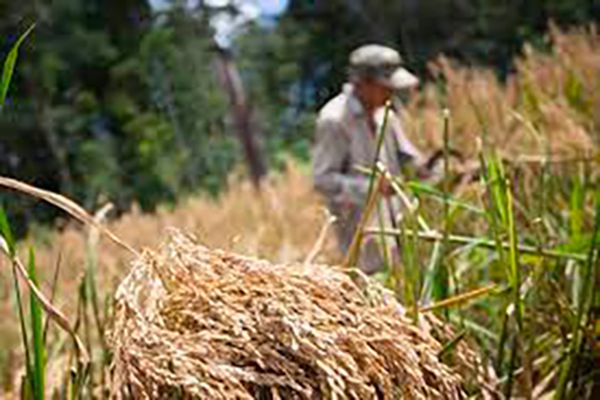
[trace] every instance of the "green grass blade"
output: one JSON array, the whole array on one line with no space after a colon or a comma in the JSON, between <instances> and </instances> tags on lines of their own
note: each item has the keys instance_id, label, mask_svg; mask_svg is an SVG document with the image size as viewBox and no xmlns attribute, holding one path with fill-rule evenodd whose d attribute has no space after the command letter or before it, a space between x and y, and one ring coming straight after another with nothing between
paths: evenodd
<instances>
[{"instance_id":1,"label":"green grass blade","mask_svg":"<svg viewBox=\"0 0 600 400\"><path fill-rule=\"evenodd\" d=\"M433 289L432 294L434 300L442 300L451 295L450 280L450 265L446 256L448 252L449 244L448 238L451 228L449 196L450 196L449 161L449 110L444 108L443 119L443 147L444 167L443 190L442 196L443 202L443 228L441 246L441 255L437 264L434 269L433 278ZM447 311L444 310L447 318Z\"/></svg>"},{"instance_id":2,"label":"green grass blade","mask_svg":"<svg viewBox=\"0 0 600 400\"><path fill-rule=\"evenodd\" d=\"M506 348L506 344L508 339L509 321L510 317L508 310L507 309L503 314L503 319L502 326L499 338L496 359L496 363L495 368L497 372L502 373L503 369L504 356Z\"/></svg>"},{"instance_id":3,"label":"green grass blade","mask_svg":"<svg viewBox=\"0 0 600 400\"><path fill-rule=\"evenodd\" d=\"M418 302L421 289L420 275L421 269L417 262L417 251L416 238L405 234L408 227L411 231L416 228L415 224L416 222L414 216L409 214L403 219L404 229L400 229L401 235L395 237L401 240L400 248L403 250L401 256L403 261L404 271L403 278L404 282L396 282L397 286L396 291L397 291L401 283L404 289L404 303L408 309L412 309L414 319L418 317Z\"/></svg>"},{"instance_id":4,"label":"green grass blade","mask_svg":"<svg viewBox=\"0 0 600 400\"><path fill-rule=\"evenodd\" d=\"M518 342L516 334L513 338L512 343L511 352L509 362L509 366L506 384L504 388L504 395L506 399L510 399L512 397L514 381L514 373L517 368L517 356Z\"/></svg>"},{"instance_id":5,"label":"green grass blade","mask_svg":"<svg viewBox=\"0 0 600 400\"><path fill-rule=\"evenodd\" d=\"M17 305L17 309L21 331L22 341L24 348L26 373L26 383L32 393L34 392L33 383L31 379L32 375L31 370L32 369L28 336L28 331L26 325L22 299L15 264L14 266L15 247L15 243L11 228L3 208L0 205L0 233L6 246L7 255L13 264L13 283Z\"/></svg>"},{"instance_id":6,"label":"green grass blade","mask_svg":"<svg viewBox=\"0 0 600 400\"><path fill-rule=\"evenodd\" d=\"M32 371L33 375L32 378L34 390L33 395L35 400L43 400L45 395L45 349L43 335L42 310L39 301L31 291L30 296L30 312L31 322L32 342L33 358ZM29 277L35 286L39 286L36 268L35 255L33 248L29 249L28 269Z\"/></svg>"},{"instance_id":7,"label":"green grass blade","mask_svg":"<svg viewBox=\"0 0 600 400\"><path fill-rule=\"evenodd\" d=\"M29 348L28 332L25 321L26 320L25 313L23 309L23 305L16 269L13 265L13 282L14 286L18 312L21 331L22 341L24 347L26 374L27 372L26 380L30 388L32 393L36 391L33 386L32 374L31 355L30 346Z\"/></svg>"},{"instance_id":8,"label":"green grass blade","mask_svg":"<svg viewBox=\"0 0 600 400\"><path fill-rule=\"evenodd\" d=\"M536 257L541 257L559 260L573 260L581 262L585 262L587 258L586 254L564 251L562 247L551 249L539 248L531 245L517 244L517 249L519 254L524 254L531 258ZM504 250L510 250L510 242L501 242L498 244L497 241L484 237L472 237L460 235L448 234L448 241L453 244L484 248L494 250L499 246ZM443 235L435 231L416 231L405 228L403 232L388 229L383 232L387 235L395 235L404 234L410 236L415 236L422 240L435 242L443 240ZM382 232L378 229L369 228L365 230L366 234L379 234ZM600 239L596 239L596 246L600 243ZM584 248L589 249L590 245L585 245Z\"/></svg>"},{"instance_id":9,"label":"green grass blade","mask_svg":"<svg viewBox=\"0 0 600 400\"><path fill-rule=\"evenodd\" d=\"M490 226L490 229L493 235L493 244L498 254L498 258L501 265L505 263L505 254L502 237L499 231L499 225L502 223L499 221L497 209L501 208L495 187L499 184L496 174L498 168L495 168L496 158L493 156L487 158L483 151L479 154L482 173L482 184L487 188L486 192L487 196L486 218ZM505 349L509 331L509 322L510 316L508 310L510 309L506 306L503 315L502 325L496 352L496 359L495 368L498 373L501 373L503 369ZM485 142L485 134L484 136L484 144Z\"/></svg>"},{"instance_id":10,"label":"green grass blade","mask_svg":"<svg viewBox=\"0 0 600 400\"><path fill-rule=\"evenodd\" d=\"M387 272L392 268L391 261L391 253L392 249L389 249L387 245L387 241L385 240L385 236L382 232L379 236L381 252L383 257L384 268ZM378 202L376 206L377 210L377 221L379 226L382 231L385 227L385 216L383 211L381 202Z\"/></svg>"},{"instance_id":11,"label":"green grass blade","mask_svg":"<svg viewBox=\"0 0 600 400\"><path fill-rule=\"evenodd\" d=\"M450 315L450 320L453 324L460 325L464 326L467 331L472 335L477 336L480 340L484 340L488 341L492 343L497 343L500 338L493 332L479 323L469 319L461 316L455 315Z\"/></svg>"},{"instance_id":12,"label":"green grass blade","mask_svg":"<svg viewBox=\"0 0 600 400\"><path fill-rule=\"evenodd\" d=\"M0 107L4 106L5 101L8 91L13 74L17 59L18 55L19 48L25 39L35 27L35 24L32 24L17 40L9 52L4 62L1 81L0 82Z\"/></svg>"},{"instance_id":13,"label":"green grass blade","mask_svg":"<svg viewBox=\"0 0 600 400\"><path fill-rule=\"evenodd\" d=\"M0 232L6 244L9 255L12 258L15 254L15 241L5 212L3 207L0 205Z\"/></svg>"},{"instance_id":14,"label":"green grass blade","mask_svg":"<svg viewBox=\"0 0 600 400\"><path fill-rule=\"evenodd\" d=\"M573 180L573 187L570 195L569 208L569 220L570 236L569 241L573 243L578 242L583 235L582 234L584 224L585 210L585 183L577 175ZM573 273L571 281L571 296L573 307L576 308L579 303L579 297L582 292L581 287L585 284L581 280L583 274ZM591 242L590 238L583 238L587 239Z\"/></svg>"},{"instance_id":15,"label":"green grass blade","mask_svg":"<svg viewBox=\"0 0 600 400\"><path fill-rule=\"evenodd\" d=\"M502 161L494 153L488 163L489 188L491 200L490 219L494 222L492 226L495 231L495 237L501 264L506 266L506 276L512 291L512 299L513 311L516 324L515 332L513 332L512 350L509 362L507 391L506 396L510 397L512 382L511 378L517 366L517 339L523 330L523 320L524 308L520 292L521 286L517 232L514 217L513 197L511 187L504 170ZM508 235L508 259L503 251L502 240L503 235ZM509 319L503 329L512 327ZM498 355L503 354L500 349Z\"/></svg>"},{"instance_id":16,"label":"green grass blade","mask_svg":"<svg viewBox=\"0 0 600 400\"><path fill-rule=\"evenodd\" d=\"M437 289L434 286L435 282L436 270L441 258L442 254L442 245L440 240L436 240L434 243L430 259L425 271L425 275L422 289L421 290L420 304L425 305L429 305L433 298L433 291Z\"/></svg>"},{"instance_id":17,"label":"green grass blade","mask_svg":"<svg viewBox=\"0 0 600 400\"><path fill-rule=\"evenodd\" d=\"M515 309L515 316L519 330L523 330L523 318L524 308L520 292L521 285L518 246L516 227L514 220L513 203L513 198L510 185L506 184L505 186L507 203L505 212L507 225L506 228L509 238L509 263L510 267L511 285L513 290Z\"/></svg>"},{"instance_id":18,"label":"green grass blade","mask_svg":"<svg viewBox=\"0 0 600 400\"><path fill-rule=\"evenodd\" d=\"M501 264L505 264L505 252L502 243L502 236L500 232L501 219L499 222L498 209L503 207L500 203L501 198L498 195L497 187L500 183L496 175L498 169L494 166L497 162L495 155L491 157L488 161L482 152L480 155L480 160L482 172L482 183L487 189L487 194L488 204L486 208L486 217L489 223L498 254L499 260Z\"/></svg>"},{"instance_id":19,"label":"green grass blade","mask_svg":"<svg viewBox=\"0 0 600 400\"><path fill-rule=\"evenodd\" d=\"M566 357L560 373L559 380L555 394L555 399L561 399L569 397L567 393L568 384L575 371L580 354L583 337L583 332L589 321L590 310L594 294L594 276L600 255L600 249L591 245L589 251L587 260L583 268L579 268L580 279L582 283L581 288L581 292L578 296L579 300L577 304L576 313L572 328L571 339ZM600 198L597 194L595 204L595 213L592 243L596 242L597 238L600 234Z\"/></svg>"},{"instance_id":20,"label":"green grass blade","mask_svg":"<svg viewBox=\"0 0 600 400\"><path fill-rule=\"evenodd\" d=\"M488 161L489 175L489 186L494 207L490 210L495 212L500 221L505 227L508 223L508 218L506 204L507 204L506 191L506 178L502 164L502 162L496 154L493 154Z\"/></svg>"},{"instance_id":21,"label":"green grass blade","mask_svg":"<svg viewBox=\"0 0 600 400\"><path fill-rule=\"evenodd\" d=\"M464 338L466 336L467 330L463 329L463 330L453 337L449 342L445 344L438 354L438 359L443 360L445 356L449 355Z\"/></svg>"},{"instance_id":22,"label":"green grass blade","mask_svg":"<svg viewBox=\"0 0 600 400\"><path fill-rule=\"evenodd\" d=\"M378 133L377 140L375 155L373 160L372 169L372 176L369 183L368 194L373 190L375 182L375 176L376 166L383 148L385 140L384 140L390 112L391 110L391 102L388 101L385 106L384 112L384 116L382 124Z\"/></svg>"},{"instance_id":23,"label":"green grass blade","mask_svg":"<svg viewBox=\"0 0 600 400\"><path fill-rule=\"evenodd\" d=\"M363 214L365 224L367 220L366 216L370 208L374 208L377 200L377 193L372 193L376 187L376 181L379 185L381 183L381 179L377 179L378 174L376 168L384 142L385 134L391 108L391 102L387 102L385 106L384 117L382 125L378 136L375 154L371 167L369 183ZM347 267L354 267L359 259L363 235L362 229L364 225L360 225L355 233L346 256L344 264ZM372 202L371 207L369 207L369 202Z\"/></svg>"},{"instance_id":24,"label":"green grass blade","mask_svg":"<svg viewBox=\"0 0 600 400\"><path fill-rule=\"evenodd\" d=\"M483 216L486 212L478 207L458 199L450 193L445 193L426 183L415 181L409 181L404 185L415 194L424 194L436 199L443 201L445 200L450 205L457 208L461 208Z\"/></svg>"},{"instance_id":25,"label":"green grass blade","mask_svg":"<svg viewBox=\"0 0 600 400\"><path fill-rule=\"evenodd\" d=\"M52 281L50 299L49 298L50 303L53 303L57 291L58 285L58 280L60 272L61 263L62 257L62 252L59 252L58 257L56 262L53 276ZM50 320L50 316L48 314L44 323L43 332L44 345L47 345L47 340Z\"/></svg>"},{"instance_id":26,"label":"green grass blade","mask_svg":"<svg viewBox=\"0 0 600 400\"><path fill-rule=\"evenodd\" d=\"M572 192L570 198L570 208L569 212L570 216L570 233L572 238L577 238L581 234L583 226L584 216L585 190L585 185L578 177L574 179Z\"/></svg>"}]
</instances>

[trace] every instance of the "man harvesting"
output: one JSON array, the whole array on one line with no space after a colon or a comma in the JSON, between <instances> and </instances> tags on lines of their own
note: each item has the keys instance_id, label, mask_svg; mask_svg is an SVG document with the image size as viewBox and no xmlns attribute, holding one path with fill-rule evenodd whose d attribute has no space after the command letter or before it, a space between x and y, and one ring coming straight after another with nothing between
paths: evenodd
<instances>
[{"instance_id":1,"label":"man harvesting","mask_svg":"<svg viewBox=\"0 0 600 400\"><path fill-rule=\"evenodd\" d=\"M344 254L348 251L365 203L370 179L356 170L356 166L370 167L375 159L377 136L384 122L384 106L396 91L415 87L419 80L402 66L402 60L398 52L388 47L372 44L359 47L351 53L349 63L349 82L344 85L342 92L332 99L320 110L316 126L316 141L313 157L314 186L326 197L329 210L337 217L336 231L340 248ZM390 110L385 126L383 147L378 158L392 174L399 174L406 164L421 166L424 160L420 153L404 134L399 117L394 111ZM400 203L387 183L380 188L383 199L380 205L383 226L388 228L392 226L400 208ZM365 243L358 266L366 273L376 272L384 264L375 240L371 238Z\"/></svg>"}]
</instances>

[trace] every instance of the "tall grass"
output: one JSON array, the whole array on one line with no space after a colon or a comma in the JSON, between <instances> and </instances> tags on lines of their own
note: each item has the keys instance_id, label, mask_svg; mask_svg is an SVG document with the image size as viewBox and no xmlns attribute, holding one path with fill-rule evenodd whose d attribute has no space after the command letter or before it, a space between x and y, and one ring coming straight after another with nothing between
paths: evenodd
<instances>
[{"instance_id":1,"label":"tall grass","mask_svg":"<svg viewBox=\"0 0 600 400\"><path fill-rule=\"evenodd\" d=\"M582 366L586 357L584 343L584 335L590 330L589 325L593 317L591 310L594 299L594 289L599 284L597 280L600 250L600 245L597 245L600 231L600 196L596 192L595 201L595 214L593 231L587 259L583 265L579 265L578 271L575 272L577 285L578 286L574 292L573 301L575 310L575 318L573 318L570 340L567 350L566 359L563 363L556 393L556 398L564 398L571 383L571 391L585 373ZM593 378L597 379L597 371L593 372Z\"/></svg>"},{"instance_id":2,"label":"tall grass","mask_svg":"<svg viewBox=\"0 0 600 400\"><path fill-rule=\"evenodd\" d=\"M42 310L38 299L34 293L30 291L29 302L29 318L27 318L23 303L17 268L20 268L14 261L12 270L15 295L25 357L26 376L24 376L22 388L26 398L39 399L45 399L45 381L46 353L43 335ZM16 260L16 248L14 238L4 210L0 207L0 235L6 256L12 260ZM38 286L38 282L34 250L30 247L27 267L27 271L32 284Z\"/></svg>"},{"instance_id":3,"label":"tall grass","mask_svg":"<svg viewBox=\"0 0 600 400\"><path fill-rule=\"evenodd\" d=\"M408 119L414 138L430 148L443 148L445 158L441 191L416 181L403 184L421 204L420 212L433 231L419 230L406 217L398 230L385 232L390 235L418 237L419 243L404 241L403 251L420 261L413 267L426 273L427 279L421 280L418 274L403 275L404 285L422 287L421 312L435 311L463 329L468 337L475 338L495 367L504 396L583 398L590 396L599 370L584 371L599 360L594 344L592 305L598 284L597 237L594 204L600 189L598 146L600 139L597 116L588 108L600 104L596 88L600 83L599 37L594 28L565 34L552 27L550 36L555 50L547 55L528 48L517 62L518 72L503 85L488 71L455 67L450 61L442 59L432 67L445 81L447 91L441 98L434 87L425 87L409 107ZM449 141L469 159L480 159L475 168L452 166L448 157ZM453 172L463 176L450 192L447 179ZM440 111L446 104L450 110L452 129L448 129L448 114ZM398 296L408 305L415 300L398 291ZM370 228L370 234L381 234L379 229Z\"/></svg>"},{"instance_id":4,"label":"tall grass","mask_svg":"<svg viewBox=\"0 0 600 400\"><path fill-rule=\"evenodd\" d=\"M26 372L23 388L24 397L39 400L45 399L45 378L46 354L43 336L42 310L38 299L32 291L29 297L29 328L26 323L26 317L21 294L17 271L18 266L14 261L12 270L15 295L25 356ZM0 110L4 105L17 60L19 49L21 45L34 28L32 24L24 33L19 36L9 52L4 62L0 84ZM14 260L16 256L16 248L14 238L7 218L4 209L0 207L0 238L3 242L4 251L9 258ZM34 250L30 247L27 267L27 271L32 284L38 287L38 282ZM31 332L31 341L28 333Z\"/></svg>"},{"instance_id":5,"label":"tall grass","mask_svg":"<svg viewBox=\"0 0 600 400\"><path fill-rule=\"evenodd\" d=\"M46 352L43 335L42 310L39 301L32 291L30 293L29 299L30 307L30 314L31 322L30 326L32 338L31 337L32 345L31 346L33 350L32 371L33 376L31 377L34 397L37 400L45 399L45 379L46 357ZM39 286L37 274L34 249L30 247L28 262L28 273L34 285Z\"/></svg>"},{"instance_id":6,"label":"tall grass","mask_svg":"<svg viewBox=\"0 0 600 400\"><path fill-rule=\"evenodd\" d=\"M552 52L544 53L528 48L516 62L517 73L502 84L490 71L457 66L443 58L431 67L443 81L446 89L442 96L434 86L426 86L408 106L407 123L411 136L424 150L443 149L443 182L437 186L388 175L384 165L365 171L373 176L369 208L375 210L377 187L386 178L405 204L406 213L397 229L387 231L363 224L359 235L390 235L400 240L403 251L400 263L387 262L389 274L384 280L417 317L419 313L435 313L455 327L456 335L440 350L439 357L451 361L454 348L462 341L475 341L498 376L497 391L507 397L550 398L589 398L598 379L600 358L595 329L598 313L600 227L599 118L594 110L600 109L600 40L594 28L566 33L551 29ZM301 261L310 253L315 262L344 263L344 255L337 254L333 235L326 237L321 253L310 252L324 222L322 204L313 191L305 167L292 164L284 175L271 177L260 197L256 198L250 184L232 176L231 189L217 200L200 197L186 199L174 210L161 209L151 216L134 211L106 225L134 249L157 245L166 227L176 226L194 233L207 245L284 262ZM91 355L92 371L78 369L73 379L56 382L49 371L66 371L72 348L58 345L66 333L51 330L48 348L37 352L39 317L32 297L28 317L18 284L10 286L11 276L0 268L0 288L16 295L21 325L0 331L0 335L9 337L13 330L23 332L23 362L26 390L36 394L35 387L45 387L45 394L70 392L72 396L103 396L105 381L102 375L111 357L102 341L111 315L101 303L110 297L116 284L126 271L132 253L111 243L100 242L73 225L56 235L50 248L38 244L27 273L36 287L50 277L48 269L61 256L60 290L53 302L79 318L78 328ZM0 226L12 258L21 246L12 241L8 222L0 215ZM356 263L360 240L345 260L348 266ZM467 161L454 163L450 149L459 149ZM67 299L78 293L80 307ZM35 372L45 369L40 382Z\"/></svg>"},{"instance_id":7,"label":"tall grass","mask_svg":"<svg viewBox=\"0 0 600 400\"><path fill-rule=\"evenodd\" d=\"M74 341L77 364L73 376L86 376L80 372L84 370L87 357L78 337L63 314L53 306L40 289L34 247L29 247L27 267L20 261L15 240L7 217L4 208L0 207L0 249L12 267L13 288L16 299L20 330L25 358L25 372L20 387L21 397L25 399L42 400L46 398L46 372L47 360L46 337L47 330L43 322L42 309L48 314L48 321L53 320L65 331L70 334ZM4 106L6 98L18 56L19 48L36 25L32 24L14 43L5 60L0 83L0 107ZM21 294L20 280L24 281L28 287L29 297L29 319L26 315ZM17 188L24 185L17 181L1 177L6 187ZM60 203L60 196L47 192L47 200L51 203ZM33 188L30 193L40 192L43 198L44 191ZM72 398L77 398L77 393L73 394ZM78 206L74 205L73 209L77 210Z\"/></svg>"}]
</instances>

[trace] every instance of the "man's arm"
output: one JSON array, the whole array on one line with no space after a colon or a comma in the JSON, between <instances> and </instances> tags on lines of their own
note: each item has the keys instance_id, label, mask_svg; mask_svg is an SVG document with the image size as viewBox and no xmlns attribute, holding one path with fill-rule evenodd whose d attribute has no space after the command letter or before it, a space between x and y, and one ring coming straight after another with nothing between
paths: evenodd
<instances>
[{"instance_id":1,"label":"man's arm","mask_svg":"<svg viewBox=\"0 0 600 400\"><path fill-rule=\"evenodd\" d=\"M410 162L418 171L424 165L426 161L424 156L408 138L405 134L402 125L400 117L392 114L389 121L392 134L395 135L395 141L397 146L398 156L398 162Z\"/></svg>"},{"instance_id":2,"label":"man's arm","mask_svg":"<svg viewBox=\"0 0 600 400\"><path fill-rule=\"evenodd\" d=\"M350 144L339 123L331 119L321 118L317 121L316 132L316 140L313 158L313 171L315 188L331 199L338 202L348 202L362 205L368 189L368 179L363 176L352 174L350 162Z\"/></svg>"}]
</instances>

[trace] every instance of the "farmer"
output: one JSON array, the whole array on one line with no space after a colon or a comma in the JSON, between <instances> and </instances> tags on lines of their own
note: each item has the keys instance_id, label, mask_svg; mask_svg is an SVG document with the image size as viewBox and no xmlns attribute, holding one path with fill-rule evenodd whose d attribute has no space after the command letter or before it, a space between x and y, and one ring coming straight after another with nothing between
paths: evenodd
<instances>
[{"instance_id":1,"label":"farmer","mask_svg":"<svg viewBox=\"0 0 600 400\"><path fill-rule=\"evenodd\" d=\"M380 45L372 44L359 47L351 53L349 61L349 82L344 85L342 92L332 99L320 110L317 121L313 163L314 182L316 189L324 195L329 209L336 218L336 230L339 246L343 254L347 254L365 204L369 183L369 177L357 170L356 166L371 167L375 158L377 134L382 126L385 112L384 106L396 92L416 87L419 79L402 67L402 59L396 50ZM394 175L400 174L406 166L421 166L424 161L420 153L404 134L399 116L391 109L387 119L383 147L380 152L379 161ZM380 188L381 200L368 225L377 228L382 220L384 228L393 228L402 205L386 180ZM359 267L368 275L377 271L383 266L383 257L375 237L369 236L364 244L359 261ZM385 247L394 250L391 257L397 257L396 241L392 240Z\"/></svg>"}]
</instances>

